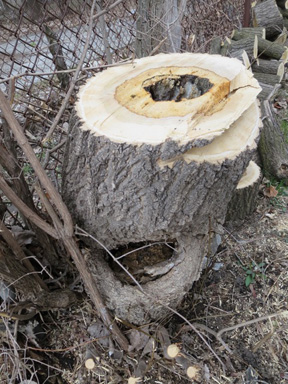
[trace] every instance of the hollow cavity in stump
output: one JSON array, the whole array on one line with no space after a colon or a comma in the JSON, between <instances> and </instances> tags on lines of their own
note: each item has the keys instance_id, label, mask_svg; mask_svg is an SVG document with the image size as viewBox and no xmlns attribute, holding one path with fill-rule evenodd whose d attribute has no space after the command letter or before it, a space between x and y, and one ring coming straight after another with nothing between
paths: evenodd
<instances>
[{"instance_id":1,"label":"hollow cavity in stump","mask_svg":"<svg viewBox=\"0 0 288 384\"><path fill-rule=\"evenodd\" d=\"M181 76L177 76L165 77L157 81L153 84L147 85L145 87L145 81L143 84L145 90L150 93L153 100L156 101L170 101L175 100L177 103L183 99L192 99L201 96L212 88L214 84L209 81L209 79L196 76L192 75L183 75Z\"/></svg>"},{"instance_id":2,"label":"hollow cavity in stump","mask_svg":"<svg viewBox=\"0 0 288 384\"><path fill-rule=\"evenodd\" d=\"M141 283L146 283L157 279L169 272L173 268L178 255L176 250L177 244L175 241L171 242L163 242L151 244L146 242L132 243L111 251L111 252L132 275ZM120 266L109 258L108 261L110 266L116 275L123 283L135 285L135 283Z\"/></svg>"}]
</instances>

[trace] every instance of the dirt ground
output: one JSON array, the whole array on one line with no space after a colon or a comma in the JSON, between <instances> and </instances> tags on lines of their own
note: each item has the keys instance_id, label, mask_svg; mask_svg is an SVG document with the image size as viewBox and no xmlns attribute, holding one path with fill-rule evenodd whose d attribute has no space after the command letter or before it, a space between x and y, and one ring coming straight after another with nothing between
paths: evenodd
<instances>
[{"instance_id":1,"label":"dirt ground","mask_svg":"<svg viewBox=\"0 0 288 384\"><path fill-rule=\"evenodd\" d=\"M280 186L271 186L267 181L261 187L257 209L253 215L242 223L230 225L223 228L222 241L215 256L209 262L200 279L186 297L178 312L192 324L192 328L177 315L173 314L160 322L148 324L140 328L116 320L131 343L130 354L125 354L114 345L107 331L99 321L90 300L84 295L78 304L66 310L44 313L26 322L3 319L6 329L6 337L2 331L3 344L0 368L1 383L10 383L11 371L16 370L15 364L19 364L18 377L13 383L29 384L40 383L62 384L115 383L137 383L130 378L141 375L143 383L167 384L174 383L213 383L254 384L258 383L281 384L288 383L288 317L287 299L288 277L288 234L287 189ZM167 359L163 350L165 335L180 348L182 358ZM85 367L85 363L91 356L95 366L91 369ZM188 366L193 378L189 379L186 373ZM78 289L82 287L79 282Z\"/></svg>"}]
</instances>

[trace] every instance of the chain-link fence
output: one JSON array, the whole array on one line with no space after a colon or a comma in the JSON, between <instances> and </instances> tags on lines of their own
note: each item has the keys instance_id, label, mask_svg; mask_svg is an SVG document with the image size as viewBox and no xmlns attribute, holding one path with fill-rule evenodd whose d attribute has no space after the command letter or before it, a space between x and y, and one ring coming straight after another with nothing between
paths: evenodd
<instances>
[{"instance_id":1,"label":"chain-link fence","mask_svg":"<svg viewBox=\"0 0 288 384\"><path fill-rule=\"evenodd\" d=\"M155 31L158 25L166 25L163 19L171 10L162 7L162 1L151 2L151 8L147 8L143 14L138 7L147 0L125 0L121 1L103 0L94 1L90 0L0 0L0 87L8 96L18 119L46 168L50 168L50 175L56 182L59 175L65 133L67 129L71 108L75 100L74 96L80 84L91 75L105 66L135 57L136 40L154 31L155 46L160 43L155 53L166 51L161 44L161 38ZM181 18L180 47L181 51L207 52L212 37L229 35L234 28L240 27L243 17L245 0L187 0L185 11ZM58 122L55 134L45 146L39 145L53 123L60 108L82 55L83 50L86 53L72 94ZM94 7L93 14L97 16L89 30L89 23L92 5ZM159 16L155 15L154 3L161 7ZM136 31L140 24L146 24L145 32Z\"/></svg>"},{"instance_id":2,"label":"chain-link fence","mask_svg":"<svg viewBox=\"0 0 288 384\"><path fill-rule=\"evenodd\" d=\"M0 0L0 87L8 96L18 119L29 138L33 143L43 164L56 172L49 174L56 181L59 174L64 139L75 94L80 84L91 75L105 66L135 57L135 42L138 35L137 27L141 18L144 24L149 22L150 28L145 31L146 36L154 28L153 23L161 25L162 19L156 17L151 8L140 14L139 9L140 0L125 0L121 1L101 0L94 1L90 0ZM187 0L185 11L182 18L181 51L207 52L212 37L229 35L234 28L240 28L243 17L245 0ZM72 94L58 123L56 133L44 148L39 144L55 120L79 62L83 51L87 51ZM91 27L91 36L88 42L90 13L94 3L94 22ZM165 9L161 14L170 13L170 9ZM160 43L159 49L154 52L164 51Z\"/></svg>"},{"instance_id":3,"label":"chain-link fence","mask_svg":"<svg viewBox=\"0 0 288 384\"><path fill-rule=\"evenodd\" d=\"M87 34L87 28L92 0L0 0L0 7L2 15L0 19L1 24L0 35L0 63L1 83L7 87L13 100L17 104L16 109L26 118L22 121L26 124L37 109L41 106L41 114L50 120L55 112L55 103L59 104L59 99L67 88L72 72L55 73L55 71L65 71L76 68L85 45ZM84 67L96 67L100 65L119 61L131 57L134 51L136 31L137 9L137 0L124 0L96 20L84 63ZM229 34L233 28L241 26L244 8L244 0L188 0L186 9L182 22L182 51L199 51L204 52L208 50L210 40L215 36ZM96 10L98 12L111 6L112 2L108 0L97 1Z\"/></svg>"}]
</instances>

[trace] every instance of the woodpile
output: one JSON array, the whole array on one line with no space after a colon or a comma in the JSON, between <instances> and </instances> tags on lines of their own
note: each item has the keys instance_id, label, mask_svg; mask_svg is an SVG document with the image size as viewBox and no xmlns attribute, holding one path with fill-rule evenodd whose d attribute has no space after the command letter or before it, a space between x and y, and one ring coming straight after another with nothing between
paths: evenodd
<instances>
[{"instance_id":1,"label":"woodpile","mask_svg":"<svg viewBox=\"0 0 288 384\"><path fill-rule=\"evenodd\" d=\"M275 115L273 104L278 95L285 83L285 79L286 63L288 59L288 44L286 40L288 23L288 1L264 0L266 1L258 1L252 8L252 17L253 27L240 29L233 32L231 37L222 42L220 38L215 38L211 46L211 53L237 58L240 60L253 72L254 76L258 81L262 89L258 97L262 100L261 107L264 127L260 139L259 152L261 160L261 164L265 175L280 180L288 178L288 146Z\"/></svg>"}]
</instances>

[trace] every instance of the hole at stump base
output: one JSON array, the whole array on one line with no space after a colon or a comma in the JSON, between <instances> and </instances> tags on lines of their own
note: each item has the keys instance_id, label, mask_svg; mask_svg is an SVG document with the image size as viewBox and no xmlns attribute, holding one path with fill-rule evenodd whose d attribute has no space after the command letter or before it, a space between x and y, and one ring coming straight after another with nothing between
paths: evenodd
<instances>
[{"instance_id":1,"label":"hole at stump base","mask_svg":"<svg viewBox=\"0 0 288 384\"><path fill-rule=\"evenodd\" d=\"M131 274L139 283L143 284L161 277L170 271L173 267L173 260L177 258L177 252L176 250L177 244L174 240L172 241L152 243L145 242L135 243L131 243L113 250L111 252L118 260ZM118 279L125 284L135 285L135 283L120 266L109 257L108 259L108 263Z\"/></svg>"},{"instance_id":2,"label":"hole at stump base","mask_svg":"<svg viewBox=\"0 0 288 384\"><path fill-rule=\"evenodd\" d=\"M150 93L153 100L156 101L171 101L173 100L177 102L184 100L197 98L201 96L212 88L214 84L209 81L209 79L196 76L192 75L183 75L179 76L175 76L165 77L163 79L159 80L153 84L145 86L145 81L143 82L143 86L146 91ZM151 79L148 80L151 82Z\"/></svg>"}]
</instances>

